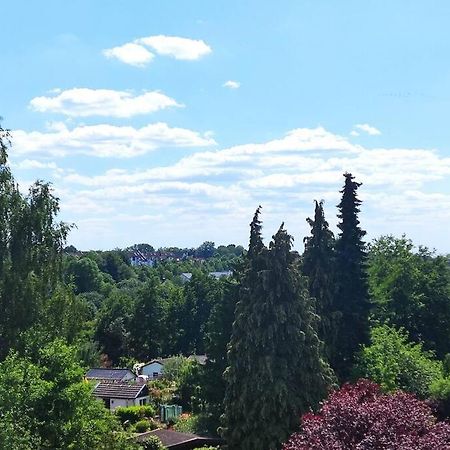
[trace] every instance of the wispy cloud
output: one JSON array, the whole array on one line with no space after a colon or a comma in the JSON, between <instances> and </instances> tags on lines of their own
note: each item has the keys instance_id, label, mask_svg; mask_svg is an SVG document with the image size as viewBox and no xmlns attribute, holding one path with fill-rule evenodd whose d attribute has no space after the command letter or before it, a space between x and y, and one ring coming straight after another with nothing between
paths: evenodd
<instances>
[{"instance_id":1,"label":"wispy cloud","mask_svg":"<svg viewBox=\"0 0 450 450\"><path fill-rule=\"evenodd\" d=\"M51 155L57 157L80 154L96 157L128 158L145 154L163 147L204 147L216 144L209 133L201 133L188 129L171 127L164 123L154 123L138 128L130 126L116 126L105 124L85 126L77 126L71 129L61 122L56 126L52 125L52 131L47 132L14 130L14 152L18 155L32 154L39 155Z\"/></svg>"},{"instance_id":2,"label":"wispy cloud","mask_svg":"<svg viewBox=\"0 0 450 450\"><path fill-rule=\"evenodd\" d=\"M374 127L366 123L367 124L357 124L353 127L355 128L366 133L370 135L381 135L381 131ZM359 134L352 134L351 132L352 135L356 136Z\"/></svg>"},{"instance_id":3,"label":"wispy cloud","mask_svg":"<svg viewBox=\"0 0 450 450\"><path fill-rule=\"evenodd\" d=\"M104 89L75 88L57 92L52 96L42 96L33 98L30 102L30 107L36 111L49 113L58 113L74 117L102 116L119 117L129 117L156 112L156 111L170 107L179 107L184 106L178 103L174 99L156 91L135 95L129 92Z\"/></svg>"},{"instance_id":4,"label":"wispy cloud","mask_svg":"<svg viewBox=\"0 0 450 450\"><path fill-rule=\"evenodd\" d=\"M139 67L143 67L153 60L154 54L147 49L149 48L154 52L159 55L172 57L178 60L197 60L207 55L212 52L211 47L202 40L193 39L175 36L156 35L136 39L132 42L116 47L109 49L103 50L104 55L109 58L115 58L120 60L121 62Z\"/></svg>"},{"instance_id":5,"label":"wispy cloud","mask_svg":"<svg viewBox=\"0 0 450 450\"><path fill-rule=\"evenodd\" d=\"M224 87L231 89L238 89L241 85L241 83L237 81L229 80L223 84L223 88Z\"/></svg>"}]
</instances>

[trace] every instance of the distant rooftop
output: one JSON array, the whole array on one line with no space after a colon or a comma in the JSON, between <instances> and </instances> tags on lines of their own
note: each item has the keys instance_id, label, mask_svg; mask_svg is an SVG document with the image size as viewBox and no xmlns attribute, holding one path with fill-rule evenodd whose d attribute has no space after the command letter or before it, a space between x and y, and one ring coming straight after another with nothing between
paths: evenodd
<instances>
[{"instance_id":1,"label":"distant rooftop","mask_svg":"<svg viewBox=\"0 0 450 450\"><path fill-rule=\"evenodd\" d=\"M124 368L113 369L109 368L92 368L88 370L85 376L87 379L110 380L115 380L119 381L123 379L126 375L130 374L134 375L131 370Z\"/></svg>"},{"instance_id":2,"label":"distant rooftop","mask_svg":"<svg viewBox=\"0 0 450 450\"><path fill-rule=\"evenodd\" d=\"M102 398L110 398L133 399L148 395L148 387L144 384L116 383L99 383L95 388L93 392L94 396Z\"/></svg>"}]
</instances>

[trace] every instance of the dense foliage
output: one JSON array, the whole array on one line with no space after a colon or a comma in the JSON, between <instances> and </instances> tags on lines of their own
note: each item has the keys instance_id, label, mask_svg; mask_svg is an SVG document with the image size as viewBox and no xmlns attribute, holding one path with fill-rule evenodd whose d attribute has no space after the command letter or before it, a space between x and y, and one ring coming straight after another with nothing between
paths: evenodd
<instances>
[{"instance_id":1,"label":"dense foliage","mask_svg":"<svg viewBox=\"0 0 450 450\"><path fill-rule=\"evenodd\" d=\"M333 366L341 380L345 380L348 376L360 344L368 341L368 318L370 307L365 266L366 268L366 247L363 239L366 233L360 226L359 216L361 202L357 196L357 190L362 184L354 181L354 177L349 173L344 173L345 183L341 191L342 195L341 201L338 206L339 212L338 217L340 221L337 225L340 231L336 244L336 296L335 305L341 315L336 339L338 343L332 362Z\"/></svg>"},{"instance_id":2,"label":"dense foliage","mask_svg":"<svg viewBox=\"0 0 450 450\"><path fill-rule=\"evenodd\" d=\"M361 380L355 385L345 385L342 389L331 394L317 414L305 414L302 419L301 431L293 435L283 447L283 450L325 450L358 449L389 450L429 450L450 448L450 423L437 423L429 406L424 402L417 399L412 395L400 391L390 394L383 394L377 385L369 381Z\"/></svg>"},{"instance_id":3,"label":"dense foliage","mask_svg":"<svg viewBox=\"0 0 450 450\"><path fill-rule=\"evenodd\" d=\"M325 353L329 360L333 360L336 352L337 345L336 341L340 315L336 308L335 266L336 262L334 237L325 218L323 207L323 202L315 201L315 209L314 220L308 218L307 221L311 228L311 236L304 238L305 249L303 255L303 260L302 269L308 280L309 294L315 299L316 311L320 319L318 328L319 338L324 342Z\"/></svg>"},{"instance_id":4,"label":"dense foliage","mask_svg":"<svg viewBox=\"0 0 450 450\"><path fill-rule=\"evenodd\" d=\"M429 395L431 384L443 376L443 370L442 363L434 358L433 354L423 350L422 344L409 342L407 333L385 325L376 327L371 330L371 343L362 349L358 365L359 373L362 377L370 379L380 385L382 389L389 391L401 389L416 394L420 397L425 398Z\"/></svg>"},{"instance_id":5,"label":"dense foliage","mask_svg":"<svg viewBox=\"0 0 450 450\"><path fill-rule=\"evenodd\" d=\"M397 238L388 235L375 240L370 248L368 270L369 284L374 306L372 319L406 329L413 341L422 341L427 349L434 350L439 357L443 357L450 352L450 336L448 332L450 328L450 274L448 261L445 257L436 255L425 247L419 247L416 251L412 242L405 237Z\"/></svg>"},{"instance_id":6,"label":"dense foliage","mask_svg":"<svg viewBox=\"0 0 450 450\"><path fill-rule=\"evenodd\" d=\"M267 249L261 240L261 226L258 209L251 224L250 244L241 284L239 301L236 307L236 319L233 325L228 357L229 365L226 371L227 387L225 399L225 418L226 428L224 432L229 448L235 450L276 449L294 428L299 414L316 405L323 396L331 380L326 367L322 360L320 342L317 336L316 317L304 280L298 272L298 262L291 250L292 237L285 231L282 225Z\"/></svg>"}]
</instances>

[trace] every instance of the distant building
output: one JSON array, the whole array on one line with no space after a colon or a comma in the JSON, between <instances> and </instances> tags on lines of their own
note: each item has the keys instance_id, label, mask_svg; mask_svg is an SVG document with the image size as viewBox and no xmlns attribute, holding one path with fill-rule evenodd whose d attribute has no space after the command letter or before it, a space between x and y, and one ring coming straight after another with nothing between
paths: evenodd
<instances>
[{"instance_id":1,"label":"distant building","mask_svg":"<svg viewBox=\"0 0 450 450\"><path fill-rule=\"evenodd\" d=\"M219 279L225 277L229 277L232 275L232 271L227 270L229 271L219 271L209 272L209 276ZM181 273L180 275L180 279L182 283L186 283L190 281L192 277L192 273Z\"/></svg>"},{"instance_id":2,"label":"distant building","mask_svg":"<svg viewBox=\"0 0 450 450\"><path fill-rule=\"evenodd\" d=\"M135 380L135 374L131 370L124 368L113 369L107 368L92 368L88 370L84 378L89 381L93 381L116 382L123 382Z\"/></svg>"},{"instance_id":3,"label":"distant building","mask_svg":"<svg viewBox=\"0 0 450 450\"><path fill-rule=\"evenodd\" d=\"M192 277L192 273L181 273L180 276L181 281L184 283L188 282L190 281Z\"/></svg>"},{"instance_id":4,"label":"distant building","mask_svg":"<svg viewBox=\"0 0 450 450\"><path fill-rule=\"evenodd\" d=\"M100 399L104 402L106 407L112 411L118 407L141 406L148 404L150 399L147 384L123 383L120 382L116 383L100 382L94 389L93 394L96 398Z\"/></svg>"},{"instance_id":5,"label":"distant building","mask_svg":"<svg viewBox=\"0 0 450 450\"><path fill-rule=\"evenodd\" d=\"M152 360L149 362L144 364L140 364L136 366L136 372L143 376L147 377L148 380L152 380L160 378L164 375L164 366L167 361L171 360L170 356L169 358L161 358ZM191 355L187 358L194 361L203 366L206 363L207 355Z\"/></svg>"},{"instance_id":6,"label":"distant building","mask_svg":"<svg viewBox=\"0 0 450 450\"><path fill-rule=\"evenodd\" d=\"M144 266L153 267L155 264L156 260L153 255L151 255L145 254L140 251L136 249L137 250L134 250L130 258L130 262L131 266Z\"/></svg>"},{"instance_id":7,"label":"distant building","mask_svg":"<svg viewBox=\"0 0 450 450\"><path fill-rule=\"evenodd\" d=\"M228 271L230 270L226 271L222 271L210 272L209 275L217 279L219 279L225 277L229 277L232 275L232 271Z\"/></svg>"},{"instance_id":8,"label":"distant building","mask_svg":"<svg viewBox=\"0 0 450 450\"><path fill-rule=\"evenodd\" d=\"M139 372L141 374L148 377L149 380L152 380L160 378L163 374L164 360L162 359L155 359L141 366Z\"/></svg>"}]
</instances>

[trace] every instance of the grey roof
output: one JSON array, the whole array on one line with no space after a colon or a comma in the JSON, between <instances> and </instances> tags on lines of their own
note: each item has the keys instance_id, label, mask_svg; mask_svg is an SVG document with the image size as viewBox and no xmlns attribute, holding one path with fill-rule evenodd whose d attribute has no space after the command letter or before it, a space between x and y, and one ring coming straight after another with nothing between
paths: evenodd
<instances>
[{"instance_id":1,"label":"grey roof","mask_svg":"<svg viewBox=\"0 0 450 450\"><path fill-rule=\"evenodd\" d=\"M131 374L134 376L133 372L130 370L125 368L121 369L92 368L88 370L85 376L88 379L118 380L119 381L123 379L126 375Z\"/></svg>"},{"instance_id":2,"label":"grey roof","mask_svg":"<svg viewBox=\"0 0 450 450\"><path fill-rule=\"evenodd\" d=\"M209 275L217 279L220 278L224 277L228 277L232 275L232 271L216 271L214 272L210 272Z\"/></svg>"},{"instance_id":3,"label":"grey roof","mask_svg":"<svg viewBox=\"0 0 450 450\"><path fill-rule=\"evenodd\" d=\"M95 388L93 392L94 396L102 398L113 398L130 399L134 399L139 397L143 397L148 395L148 388L145 384L117 383L99 383Z\"/></svg>"},{"instance_id":4,"label":"grey roof","mask_svg":"<svg viewBox=\"0 0 450 450\"><path fill-rule=\"evenodd\" d=\"M192 273L181 273L181 275L180 276L185 278L189 280L192 278Z\"/></svg>"}]
</instances>

